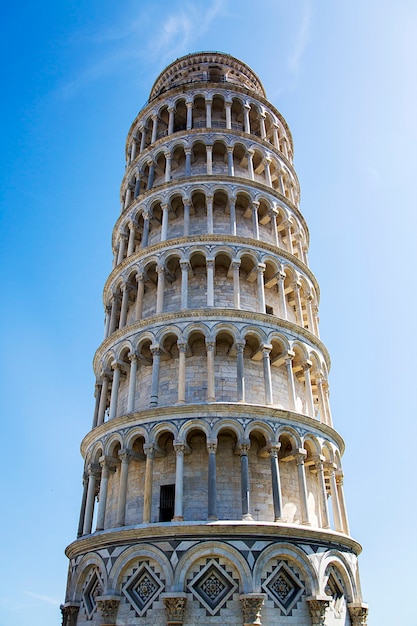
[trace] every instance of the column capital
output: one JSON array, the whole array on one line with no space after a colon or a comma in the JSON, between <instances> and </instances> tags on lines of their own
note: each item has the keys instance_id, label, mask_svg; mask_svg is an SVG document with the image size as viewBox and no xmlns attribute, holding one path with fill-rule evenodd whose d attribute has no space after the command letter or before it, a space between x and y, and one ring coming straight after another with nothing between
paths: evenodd
<instances>
[{"instance_id":1,"label":"column capital","mask_svg":"<svg viewBox=\"0 0 417 626\"><path fill-rule=\"evenodd\" d=\"M106 626L110 626L116 623L116 618L119 605L120 601L120 596L111 595L107 596L96 596L97 608L101 615L102 619Z\"/></svg>"},{"instance_id":2,"label":"column capital","mask_svg":"<svg viewBox=\"0 0 417 626\"><path fill-rule=\"evenodd\" d=\"M227 152L229 153L233 153L234 149L234 146L227 146Z\"/></svg>"},{"instance_id":3,"label":"column capital","mask_svg":"<svg viewBox=\"0 0 417 626\"><path fill-rule=\"evenodd\" d=\"M80 603L76 602L61 604L60 608L62 616L62 626L75 626L76 624L78 614L80 606Z\"/></svg>"},{"instance_id":4,"label":"column capital","mask_svg":"<svg viewBox=\"0 0 417 626\"><path fill-rule=\"evenodd\" d=\"M271 443L268 447L268 453L270 457L278 457L278 454L281 447L281 443L279 442L275 443Z\"/></svg>"},{"instance_id":5,"label":"column capital","mask_svg":"<svg viewBox=\"0 0 417 626\"><path fill-rule=\"evenodd\" d=\"M311 361L307 359L306 360L302 362L301 366L303 370L303 371L308 370L310 370L312 367L312 361Z\"/></svg>"},{"instance_id":6,"label":"column capital","mask_svg":"<svg viewBox=\"0 0 417 626\"><path fill-rule=\"evenodd\" d=\"M312 626L325 626L325 614L327 609L330 605L331 599L329 596L312 596L306 598L309 609L312 622Z\"/></svg>"},{"instance_id":7,"label":"column capital","mask_svg":"<svg viewBox=\"0 0 417 626\"><path fill-rule=\"evenodd\" d=\"M241 260L239 259L233 259L231 264L233 269L239 269L241 265Z\"/></svg>"},{"instance_id":8,"label":"column capital","mask_svg":"<svg viewBox=\"0 0 417 626\"><path fill-rule=\"evenodd\" d=\"M174 593L165 593L161 594L165 606L167 617L167 625L170 626L178 625L179 626L183 624L184 619L184 615L187 598L185 593L178 592Z\"/></svg>"},{"instance_id":9,"label":"column capital","mask_svg":"<svg viewBox=\"0 0 417 626\"><path fill-rule=\"evenodd\" d=\"M211 352L215 350L216 343L214 342L216 341L207 341L205 342L206 346L206 350Z\"/></svg>"},{"instance_id":10,"label":"column capital","mask_svg":"<svg viewBox=\"0 0 417 626\"><path fill-rule=\"evenodd\" d=\"M368 610L368 605L361 603L351 603L347 605L352 626L366 626L367 622Z\"/></svg>"},{"instance_id":11,"label":"column capital","mask_svg":"<svg viewBox=\"0 0 417 626\"><path fill-rule=\"evenodd\" d=\"M246 441L239 442L237 445L237 449L241 457L242 456L247 456L248 453L250 448L250 441L244 440Z\"/></svg>"},{"instance_id":12,"label":"column capital","mask_svg":"<svg viewBox=\"0 0 417 626\"><path fill-rule=\"evenodd\" d=\"M189 270L190 268L190 262L187 260L183 259L179 262L182 271L183 270Z\"/></svg>"},{"instance_id":13,"label":"column capital","mask_svg":"<svg viewBox=\"0 0 417 626\"><path fill-rule=\"evenodd\" d=\"M146 443L143 445L143 449L145 454L147 458L153 459L155 455L156 451L156 445L153 443Z\"/></svg>"},{"instance_id":14,"label":"column capital","mask_svg":"<svg viewBox=\"0 0 417 626\"><path fill-rule=\"evenodd\" d=\"M335 475L337 485L343 485L344 479L344 475L342 471L340 470L336 470L336 477Z\"/></svg>"},{"instance_id":15,"label":"column capital","mask_svg":"<svg viewBox=\"0 0 417 626\"><path fill-rule=\"evenodd\" d=\"M264 263L258 263L257 268L257 272L260 273L264 273L266 268L266 264Z\"/></svg>"},{"instance_id":16,"label":"column capital","mask_svg":"<svg viewBox=\"0 0 417 626\"><path fill-rule=\"evenodd\" d=\"M184 153L187 155L191 155L192 149L193 148L187 147L184 148Z\"/></svg>"},{"instance_id":17,"label":"column capital","mask_svg":"<svg viewBox=\"0 0 417 626\"><path fill-rule=\"evenodd\" d=\"M187 445L185 442L179 441L174 441L173 446L176 455L179 456L184 456L187 450Z\"/></svg>"},{"instance_id":18,"label":"column capital","mask_svg":"<svg viewBox=\"0 0 417 626\"><path fill-rule=\"evenodd\" d=\"M217 440L215 441L207 441L207 450L209 454L216 454L217 448Z\"/></svg>"},{"instance_id":19,"label":"column capital","mask_svg":"<svg viewBox=\"0 0 417 626\"><path fill-rule=\"evenodd\" d=\"M118 452L118 456L121 461L125 461L129 462L130 459L132 455L130 450L128 449L123 449Z\"/></svg>"},{"instance_id":20,"label":"column capital","mask_svg":"<svg viewBox=\"0 0 417 626\"><path fill-rule=\"evenodd\" d=\"M108 455L104 455L100 457L99 462L100 465L102 469L106 469L108 470L115 471L116 469L116 460L114 457L106 456Z\"/></svg>"},{"instance_id":21,"label":"column capital","mask_svg":"<svg viewBox=\"0 0 417 626\"><path fill-rule=\"evenodd\" d=\"M184 353L188 353L187 352L189 348L188 343L185 341L177 341L177 346L180 352Z\"/></svg>"},{"instance_id":22,"label":"column capital","mask_svg":"<svg viewBox=\"0 0 417 626\"><path fill-rule=\"evenodd\" d=\"M247 626L257 625L261 625L261 611L267 594L247 593L249 594L241 594L240 599L244 620L244 625Z\"/></svg>"},{"instance_id":23,"label":"column capital","mask_svg":"<svg viewBox=\"0 0 417 626\"><path fill-rule=\"evenodd\" d=\"M136 361L140 358L139 357L134 351L133 353L129 353L128 356L129 361L132 363L135 361Z\"/></svg>"},{"instance_id":24,"label":"column capital","mask_svg":"<svg viewBox=\"0 0 417 626\"><path fill-rule=\"evenodd\" d=\"M159 344L152 344L150 347L150 349L152 356L161 356L163 352Z\"/></svg>"},{"instance_id":25,"label":"column capital","mask_svg":"<svg viewBox=\"0 0 417 626\"><path fill-rule=\"evenodd\" d=\"M156 266L156 270L158 274L164 273L165 271L165 266L161 264L159 264Z\"/></svg>"},{"instance_id":26,"label":"column capital","mask_svg":"<svg viewBox=\"0 0 417 626\"><path fill-rule=\"evenodd\" d=\"M87 473L89 477L92 476L96 478L98 478L99 477L101 472L101 468L99 464L97 463L90 463L87 469Z\"/></svg>"},{"instance_id":27,"label":"column capital","mask_svg":"<svg viewBox=\"0 0 417 626\"><path fill-rule=\"evenodd\" d=\"M238 353L243 353L244 349L246 345L246 341L245 340L241 340L235 342L236 349Z\"/></svg>"},{"instance_id":28,"label":"column capital","mask_svg":"<svg viewBox=\"0 0 417 626\"><path fill-rule=\"evenodd\" d=\"M266 344L264 343L260 345L261 349L261 350L264 357L269 355L272 349L272 344Z\"/></svg>"}]
</instances>

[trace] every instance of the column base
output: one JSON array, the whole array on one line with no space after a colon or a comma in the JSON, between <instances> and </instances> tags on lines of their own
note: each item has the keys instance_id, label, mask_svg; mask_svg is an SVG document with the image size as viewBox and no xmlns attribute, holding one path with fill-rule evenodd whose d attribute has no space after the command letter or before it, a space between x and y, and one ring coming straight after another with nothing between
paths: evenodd
<instances>
[{"instance_id":1,"label":"column base","mask_svg":"<svg viewBox=\"0 0 417 626\"><path fill-rule=\"evenodd\" d=\"M182 516L174 516L171 521L179 522L184 521L184 517Z\"/></svg>"},{"instance_id":2,"label":"column base","mask_svg":"<svg viewBox=\"0 0 417 626\"><path fill-rule=\"evenodd\" d=\"M251 514L246 514L242 516L242 520L247 521L253 521L253 518Z\"/></svg>"}]
</instances>

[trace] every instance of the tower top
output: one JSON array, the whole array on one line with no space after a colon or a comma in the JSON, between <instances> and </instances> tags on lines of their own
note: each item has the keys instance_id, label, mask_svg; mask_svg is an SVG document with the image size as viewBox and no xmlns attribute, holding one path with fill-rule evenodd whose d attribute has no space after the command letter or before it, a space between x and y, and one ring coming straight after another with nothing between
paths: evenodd
<instances>
[{"instance_id":1,"label":"tower top","mask_svg":"<svg viewBox=\"0 0 417 626\"><path fill-rule=\"evenodd\" d=\"M265 90L259 78L247 64L228 54L219 52L200 52L189 54L174 61L163 70L156 80L150 92L150 100L171 88L190 83L205 82L223 82L243 86L266 98Z\"/></svg>"}]
</instances>

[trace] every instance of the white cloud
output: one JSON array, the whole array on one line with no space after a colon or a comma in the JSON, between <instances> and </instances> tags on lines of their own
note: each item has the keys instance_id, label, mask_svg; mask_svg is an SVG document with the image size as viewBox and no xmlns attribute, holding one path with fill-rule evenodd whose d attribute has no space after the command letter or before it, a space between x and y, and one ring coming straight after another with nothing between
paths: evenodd
<instances>
[{"instance_id":1,"label":"white cloud","mask_svg":"<svg viewBox=\"0 0 417 626\"><path fill-rule=\"evenodd\" d=\"M24 593L38 600L51 604L55 606L59 606L60 602L57 600L44 595L28 591L25 591Z\"/></svg>"},{"instance_id":2,"label":"white cloud","mask_svg":"<svg viewBox=\"0 0 417 626\"><path fill-rule=\"evenodd\" d=\"M296 36L293 50L288 59L288 67L293 73L297 73L299 69L301 59L308 44L310 38L311 22L311 3L307 1L304 3L301 23Z\"/></svg>"}]
</instances>

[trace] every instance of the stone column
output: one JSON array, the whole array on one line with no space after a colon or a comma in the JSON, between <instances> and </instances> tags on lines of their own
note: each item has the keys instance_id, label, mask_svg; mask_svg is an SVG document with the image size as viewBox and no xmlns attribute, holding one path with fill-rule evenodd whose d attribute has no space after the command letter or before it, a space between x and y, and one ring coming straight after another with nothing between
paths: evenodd
<instances>
[{"instance_id":1,"label":"stone column","mask_svg":"<svg viewBox=\"0 0 417 626\"><path fill-rule=\"evenodd\" d=\"M132 192L132 187L131 183L128 183L125 193L124 209L125 209L129 206L131 202Z\"/></svg>"},{"instance_id":2,"label":"stone column","mask_svg":"<svg viewBox=\"0 0 417 626\"><path fill-rule=\"evenodd\" d=\"M230 198L229 206L230 214L230 233L232 236L236 236L237 231L236 224L236 213L235 202L235 198Z\"/></svg>"},{"instance_id":3,"label":"stone column","mask_svg":"<svg viewBox=\"0 0 417 626\"><path fill-rule=\"evenodd\" d=\"M168 151L164 153L165 155L166 162L165 173L165 183L166 183L170 182L171 178L171 161L172 157L171 153Z\"/></svg>"},{"instance_id":4,"label":"stone column","mask_svg":"<svg viewBox=\"0 0 417 626\"><path fill-rule=\"evenodd\" d=\"M87 498L88 486L88 474L84 472L83 479L83 492L80 512L78 528L77 534L77 538L81 537L83 533L84 522L85 518L85 514Z\"/></svg>"},{"instance_id":5,"label":"stone column","mask_svg":"<svg viewBox=\"0 0 417 626\"><path fill-rule=\"evenodd\" d=\"M304 375L305 383L306 398L307 400L308 414L310 417L314 417L314 402L311 384L310 369L312 365L312 361L307 360L302 363L302 367Z\"/></svg>"},{"instance_id":6,"label":"stone column","mask_svg":"<svg viewBox=\"0 0 417 626\"><path fill-rule=\"evenodd\" d=\"M128 358L130 362L129 385L128 392L128 400L127 413L132 413L135 409L135 401L136 385L138 362L138 356L134 353L130 353Z\"/></svg>"},{"instance_id":7,"label":"stone column","mask_svg":"<svg viewBox=\"0 0 417 626\"><path fill-rule=\"evenodd\" d=\"M340 507L337 488L335 472L335 468L332 463L328 463L327 466L329 472L330 484L330 489L332 502L333 518L336 531L343 532Z\"/></svg>"},{"instance_id":8,"label":"stone column","mask_svg":"<svg viewBox=\"0 0 417 626\"><path fill-rule=\"evenodd\" d=\"M148 161L147 164L149 168L148 178L147 185L146 189L148 190L152 189L154 180L155 170L155 163L152 161Z\"/></svg>"},{"instance_id":9,"label":"stone column","mask_svg":"<svg viewBox=\"0 0 417 626\"><path fill-rule=\"evenodd\" d=\"M302 524L306 525L310 525L308 509L307 489L306 482L305 470L304 461L306 454L306 450L297 454L296 459L298 478L299 490L300 498L301 520Z\"/></svg>"},{"instance_id":10,"label":"stone column","mask_svg":"<svg viewBox=\"0 0 417 626\"><path fill-rule=\"evenodd\" d=\"M207 233L211 235L214 231L213 216L213 197L211 196L207 196L206 198L207 214Z\"/></svg>"},{"instance_id":11,"label":"stone column","mask_svg":"<svg viewBox=\"0 0 417 626\"><path fill-rule=\"evenodd\" d=\"M249 119L250 106L249 104L245 104L243 105L244 123L244 132L248 134L250 134L251 130L250 125L250 117Z\"/></svg>"},{"instance_id":12,"label":"stone column","mask_svg":"<svg viewBox=\"0 0 417 626\"><path fill-rule=\"evenodd\" d=\"M150 218L150 211L145 209L144 211L143 209L143 219L144 221L142 238L141 245L140 247L143 248L147 247L148 243L149 236Z\"/></svg>"},{"instance_id":13,"label":"stone column","mask_svg":"<svg viewBox=\"0 0 417 626\"><path fill-rule=\"evenodd\" d=\"M237 402L245 402L245 387L244 364L244 355L245 341L240 342L236 342L236 346L237 356L236 360L237 364Z\"/></svg>"},{"instance_id":14,"label":"stone column","mask_svg":"<svg viewBox=\"0 0 417 626\"><path fill-rule=\"evenodd\" d=\"M265 313L265 303L264 280L264 273L267 266L263 263L258 263L257 270L257 276L258 298L258 311L261 313Z\"/></svg>"},{"instance_id":15,"label":"stone column","mask_svg":"<svg viewBox=\"0 0 417 626\"><path fill-rule=\"evenodd\" d=\"M104 338L107 338L109 335L110 322L111 314L111 306L106 306L105 309L105 327Z\"/></svg>"},{"instance_id":16,"label":"stone column","mask_svg":"<svg viewBox=\"0 0 417 626\"><path fill-rule=\"evenodd\" d=\"M145 144L146 138L147 127L143 126L139 128L139 129L141 133L140 152L141 154L145 148Z\"/></svg>"},{"instance_id":17,"label":"stone column","mask_svg":"<svg viewBox=\"0 0 417 626\"><path fill-rule=\"evenodd\" d=\"M286 304L285 285L285 273L279 272L277 275L277 285L280 305L280 309L281 317L285 320L287 320L287 308Z\"/></svg>"},{"instance_id":18,"label":"stone column","mask_svg":"<svg viewBox=\"0 0 417 626\"><path fill-rule=\"evenodd\" d=\"M100 626L115 626L120 599L118 596L115 596L100 596L96 597L97 607L98 612L101 616Z\"/></svg>"},{"instance_id":19,"label":"stone column","mask_svg":"<svg viewBox=\"0 0 417 626\"><path fill-rule=\"evenodd\" d=\"M230 129L232 128L231 115L232 102L225 101L224 105L225 107L226 125L226 129Z\"/></svg>"},{"instance_id":20,"label":"stone column","mask_svg":"<svg viewBox=\"0 0 417 626\"><path fill-rule=\"evenodd\" d=\"M186 260L180 260L181 276L181 309L183 310L188 308L188 272L190 267L190 263Z\"/></svg>"},{"instance_id":21,"label":"stone column","mask_svg":"<svg viewBox=\"0 0 417 626\"><path fill-rule=\"evenodd\" d=\"M108 461L105 456L102 456L99 461L101 468L101 476L99 496L99 503L98 508L96 530L100 531L104 529L104 525L107 499L108 485L109 474L110 466Z\"/></svg>"},{"instance_id":22,"label":"stone column","mask_svg":"<svg viewBox=\"0 0 417 626\"><path fill-rule=\"evenodd\" d=\"M270 169L271 159L270 157L266 157L264 161L264 165L265 175L266 184L270 187L272 187L272 182Z\"/></svg>"},{"instance_id":23,"label":"stone column","mask_svg":"<svg viewBox=\"0 0 417 626\"><path fill-rule=\"evenodd\" d=\"M294 253L293 248L292 240L291 227L291 223L288 219L284 224L286 236L287 244L287 250L292 254Z\"/></svg>"},{"instance_id":24,"label":"stone column","mask_svg":"<svg viewBox=\"0 0 417 626\"><path fill-rule=\"evenodd\" d=\"M206 145L206 151L207 175L211 175L213 173L212 168L212 145Z\"/></svg>"},{"instance_id":25,"label":"stone column","mask_svg":"<svg viewBox=\"0 0 417 626\"><path fill-rule=\"evenodd\" d=\"M102 384L101 388L99 408L98 410L97 425L101 425L104 421L105 413L107 406L107 399L108 391L109 377L107 373L104 373L102 377Z\"/></svg>"},{"instance_id":26,"label":"stone column","mask_svg":"<svg viewBox=\"0 0 417 626\"><path fill-rule=\"evenodd\" d=\"M151 138L151 143L155 143L155 142L157 138L157 132L158 120L158 116L159 115L155 114L153 115L152 116L152 122L153 122Z\"/></svg>"},{"instance_id":27,"label":"stone column","mask_svg":"<svg viewBox=\"0 0 417 626\"><path fill-rule=\"evenodd\" d=\"M184 442L174 442L174 448L176 456L176 465L175 488L174 516L172 521L183 521L183 486L184 464L184 457L186 446Z\"/></svg>"},{"instance_id":28,"label":"stone column","mask_svg":"<svg viewBox=\"0 0 417 626\"><path fill-rule=\"evenodd\" d=\"M167 109L169 115L168 124L168 128L167 133L168 135L172 135L174 131L174 117L175 109L173 106L169 106Z\"/></svg>"},{"instance_id":29,"label":"stone column","mask_svg":"<svg viewBox=\"0 0 417 626\"><path fill-rule=\"evenodd\" d=\"M269 212L269 217L270 215L272 233L274 241L274 245L279 248L279 237L277 225L277 217L278 213L276 209L270 209Z\"/></svg>"},{"instance_id":30,"label":"stone column","mask_svg":"<svg viewBox=\"0 0 417 626\"><path fill-rule=\"evenodd\" d=\"M161 594L165 606L166 612L167 622L167 626L179 626L183 624L184 618L185 609L187 598L185 593L179 592L173 593L167 593Z\"/></svg>"},{"instance_id":31,"label":"stone column","mask_svg":"<svg viewBox=\"0 0 417 626\"><path fill-rule=\"evenodd\" d=\"M208 461L208 520L214 521L218 519L217 510L217 489L216 466L216 461L217 441L207 441Z\"/></svg>"},{"instance_id":32,"label":"stone column","mask_svg":"<svg viewBox=\"0 0 417 626\"><path fill-rule=\"evenodd\" d=\"M117 316L120 301L120 297L117 295L113 294L112 298L111 311L110 318L109 331L109 335L110 335L116 330Z\"/></svg>"},{"instance_id":33,"label":"stone column","mask_svg":"<svg viewBox=\"0 0 417 626\"><path fill-rule=\"evenodd\" d=\"M239 450L241 462L241 490L242 512L242 520L253 520L252 516L250 513L250 485L249 472L248 453L250 446L249 442L239 443Z\"/></svg>"},{"instance_id":34,"label":"stone column","mask_svg":"<svg viewBox=\"0 0 417 626\"><path fill-rule=\"evenodd\" d=\"M298 256L301 261L304 261L303 249L302 242L302 237L301 233L297 232L295 235L296 245L298 253Z\"/></svg>"},{"instance_id":35,"label":"stone column","mask_svg":"<svg viewBox=\"0 0 417 626\"><path fill-rule=\"evenodd\" d=\"M301 286L299 282L296 281L292 283L292 284L295 300L295 305L297 322L299 326L304 327L303 321L302 304L301 306L300 288Z\"/></svg>"},{"instance_id":36,"label":"stone column","mask_svg":"<svg viewBox=\"0 0 417 626\"><path fill-rule=\"evenodd\" d=\"M324 392L323 393L322 379L319 375L316 380L316 383L318 392L319 412L320 416L320 420L321 422L326 424L327 423L325 407Z\"/></svg>"},{"instance_id":37,"label":"stone column","mask_svg":"<svg viewBox=\"0 0 417 626\"><path fill-rule=\"evenodd\" d=\"M273 125L273 139L274 147L278 150L280 149L279 142L278 126L275 122Z\"/></svg>"},{"instance_id":38,"label":"stone column","mask_svg":"<svg viewBox=\"0 0 417 626\"><path fill-rule=\"evenodd\" d=\"M261 203L253 201L255 202L252 202L252 219L253 237L254 239L259 240L259 223L258 214L259 204Z\"/></svg>"},{"instance_id":39,"label":"stone column","mask_svg":"<svg viewBox=\"0 0 417 626\"><path fill-rule=\"evenodd\" d=\"M109 421L117 416L117 412L118 398L120 379L121 373L121 366L116 362L112 364L113 371L114 369L113 378L111 392L110 404L109 415Z\"/></svg>"},{"instance_id":40,"label":"stone column","mask_svg":"<svg viewBox=\"0 0 417 626\"><path fill-rule=\"evenodd\" d=\"M351 622L351 626L367 626L368 609L368 605L361 603L348 603L348 609Z\"/></svg>"},{"instance_id":41,"label":"stone column","mask_svg":"<svg viewBox=\"0 0 417 626\"><path fill-rule=\"evenodd\" d=\"M101 381L97 380L95 386L95 394L94 392L95 404L93 418L92 429L93 429L97 426L98 422L99 409L101 392L102 385Z\"/></svg>"},{"instance_id":42,"label":"stone column","mask_svg":"<svg viewBox=\"0 0 417 626\"><path fill-rule=\"evenodd\" d=\"M347 513L344 495L343 484L343 473L340 471L336 471L336 482L340 508L342 524L343 531L348 535L350 534L349 524L348 522Z\"/></svg>"},{"instance_id":43,"label":"stone column","mask_svg":"<svg viewBox=\"0 0 417 626\"><path fill-rule=\"evenodd\" d=\"M135 308L135 321L138 321L142 319L143 309L144 285L145 281L144 273L141 271L136 274L137 284L137 288Z\"/></svg>"},{"instance_id":44,"label":"stone column","mask_svg":"<svg viewBox=\"0 0 417 626\"><path fill-rule=\"evenodd\" d=\"M282 169L278 171L278 177L279 191L281 194L281 195L285 197L285 193L284 178L285 171Z\"/></svg>"},{"instance_id":45,"label":"stone column","mask_svg":"<svg viewBox=\"0 0 417 626\"><path fill-rule=\"evenodd\" d=\"M211 119L212 99L208 98L207 97L205 102L206 104L206 126L207 128L211 128L212 123Z\"/></svg>"},{"instance_id":46,"label":"stone column","mask_svg":"<svg viewBox=\"0 0 417 626\"><path fill-rule=\"evenodd\" d=\"M214 366L214 358L215 342L211 341L206 341L207 361L207 402L215 402L215 389Z\"/></svg>"},{"instance_id":47,"label":"stone column","mask_svg":"<svg viewBox=\"0 0 417 626\"><path fill-rule=\"evenodd\" d=\"M143 448L146 455L145 478L144 490L143 513L143 518L142 523L150 523L151 519L152 492L153 482L153 467L155 452L155 448L154 444L144 444Z\"/></svg>"},{"instance_id":48,"label":"stone column","mask_svg":"<svg viewBox=\"0 0 417 626\"><path fill-rule=\"evenodd\" d=\"M127 256L131 256L133 254L135 246L135 232L136 234L135 224L131 219L128 224L129 232L129 234Z\"/></svg>"},{"instance_id":49,"label":"stone column","mask_svg":"<svg viewBox=\"0 0 417 626\"><path fill-rule=\"evenodd\" d=\"M239 273L241 262L240 260L232 260L233 276L233 280L234 302L234 308L240 309L240 275Z\"/></svg>"},{"instance_id":50,"label":"stone column","mask_svg":"<svg viewBox=\"0 0 417 626\"><path fill-rule=\"evenodd\" d=\"M321 455L317 455L314 459L314 462L317 473L320 493L322 520L322 527L326 529L330 528L329 519L329 515L327 499L327 493L325 484L324 469L323 460L325 459Z\"/></svg>"},{"instance_id":51,"label":"stone column","mask_svg":"<svg viewBox=\"0 0 417 626\"><path fill-rule=\"evenodd\" d=\"M122 293L122 300L120 316L119 321L119 329L123 329L126 325L129 302L130 285L124 282L121 287Z\"/></svg>"},{"instance_id":52,"label":"stone column","mask_svg":"<svg viewBox=\"0 0 417 626\"><path fill-rule=\"evenodd\" d=\"M313 319L312 302L313 299L311 294L308 294L306 298L307 320L308 318L308 327L311 333L314 333L314 323Z\"/></svg>"},{"instance_id":53,"label":"stone column","mask_svg":"<svg viewBox=\"0 0 417 626\"><path fill-rule=\"evenodd\" d=\"M161 238L160 240L161 242L166 240L168 235L168 216L169 218L168 210L169 208L167 204L163 204L162 206L161 204L162 214L161 234Z\"/></svg>"},{"instance_id":54,"label":"stone column","mask_svg":"<svg viewBox=\"0 0 417 626\"><path fill-rule=\"evenodd\" d=\"M294 357L294 353L289 351L285 361L287 373L288 391L288 395L289 407L291 410L295 410L296 404L296 398L294 376L292 366L292 362Z\"/></svg>"},{"instance_id":55,"label":"stone column","mask_svg":"<svg viewBox=\"0 0 417 626\"><path fill-rule=\"evenodd\" d=\"M311 618L311 626L325 626L325 616L327 608L330 606L331 598L326 596L321 597L317 596L315 597L308 597L306 598Z\"/></svg>"},{"instance_id":56,"label":"stone column","mask_svg":"<svg viewBox=\"0 0 417 626\"><path fill-rule=\"evenodd\" d=\"M207 277L207 307L214 307L214 266L215 262L214 259L206 259Z\"/></svg>"},{"instance_id":57,"label":"stone column","mask_svg":"<svg viewBox=\"0 0 417 626\"><path fill-rule=\"evenodd\" d=\"M96 495L96 487L97 479L99 475L99 467L95 464L91 464L88 469L88 480L87 493L85 514L84 518L83 533L81 534L85 535L90 534L92 529L92 525L94 508L94 503Z\"/></svg>"},{"instance_id":58,"label":"stone column","mask_svg":"<svg viewBox=\"0 0 417 626\"><path fill-rule=\"evenodd\" d=\"M165 267L162 265L157 265L156 270L158 275L157 286L156 310L156 314L159 314L163 312L164 295L165 285Z\"/></svg>"},{"instance_id":59,"label":"stone column","mask_svg":"<svg viewBox=\"0 0 417 626\"><path fill-rule=\"evenodd\" d=\"M279 467L278 454L281 444L279 443L271 445L268 451L270 456L271 466L271 476L272 488L274 511L274 521L276 522L282 520L282 495L281 488Z\"/></svg>"},{"instance_id":60,"label":"stone column","mask_svg":"<svg viewBox=\"0 0 417 626\"><path fill-rule=\"evenodd\" d=\"M272 385L271 372L270 357L270 353L272 348L272 344L262 344L261 348L262 352L263 362L264 384L265 390L265 405L273 405Z\"/></svg>"},{"instance_id":61,"label":"stone column","mask_svg":"<svg viewBox=\"0 0 417 626\"><path fill-rule=\"evenodd\" d=\"M325 403L326 416L327 420L327 424L332 427L332 419L330 407L329 396L329 386L327 380L323 380L322 385L324 393Z\"/></svg>"},{"instance_id":62,"label":"stone column","mask_svg":"<svg viewBox=\"0 0 417 626\"><path fill-rule=\"evenodd\" d=\"M259 118L260 131L261 139L265 140L266 138L266 134L265 121L266 117L265 113L260 113Z\"/></svg>"},{"instance_id":63,"label":"stone column","mask_svg":"<svg viewBox=\"0 0 417 626\"><path fill-rule=\"evenodd\" d=\"M234 176L234 172L233 153L233 146L228 146L227 148L228 168L228 175L230 176Z\"/></svg>"},{"instance_id":64,"label":"stone column","mask_svg":"<svg viewBox=\"0 0 417 626\"><path fill-rule=\"evenodd\" d=\"M141 182L143 174L143 172L141 169L137 169L135 182L134 193L134 199L136 199L140 194Z\"/></svg>"},{"instance_id":65,"label":"stone column","mask_svg":"<svg viewBox=\"0 0 417 626\"><path fill-rule=\"evenodd\" d=\"M186 148L184 149L185 155L185 160L186 158L185 165L185 173L186 177L187 177L191 176L191 153L192 149L190 148Z\"/></svg>"},{"instance_id":66,"label":"stone column","mask_svg":"<svg viewBox=\"0 0 417 626\"><path fill-rule=\"evenodd\" d=\"M265 600L266 594L261 594L250 593L246 594L240 594L240 600L242 609L243 617L243 626L262 626L261 617L261 611Z\"/></svg>"},{"instance_id":67,"label":"stone column","mask_svg":"<svg viewBox=\"0 0 417 626\"><path fill-rule=\"evenodd\" d=\"M150 348L153 358L151 387L150 406L158 406L159 384L159 380L160 360L162 352L158 345L154 345Z\"/></svg>"},{"instance_id":68,"label":"stone column","mask_svg":"<svg viewBox=\"0 0 417 626\"><path fill-rule=\"evenodd\" d=\"M119 246L118 250L117 265L121 263L124 258L125 251L127 238L127 235L123 233L120 233Z\"/></svg>"},{"instance_id":69,"label":"stone column","mask_svg":"<svg viewBox=\"0 0 417 626\"><path fill-rule=\"evenodd\" d=\"M188 344L185 342L177 341L177 344L179 352L178 375L178 395L177 404L184 404L186 400L186 374L185 361L186 355L188 348Z\"/></svg>"},{"instance_id":70,"label":"stone column","mask_svg":"<svg viewBox=\"0 0 417 626\"><path fill-rule=\"evenodd\" d=\"M125 522L125 514L127 493L128 479L128 471L129 467L130 453L128 450L124 449L124 450L119 451L119 457L121 460L120 481L119 488L119 494L117 510L116 521L116 526L124 526Z\"/></svg>"},{"instance_id":71,"label":"stone column","mask_svg":"<svg viewBox=\"0 0 417 626\"><path fill-rule=\"evenodd\" d=\"M193 111L193 103L191 102L186 102L186 107L187 111L186 118L186 130L188 130L192 129L193 125L192 113Z\"/></svg>"},{"instance_id":72,"label":"stone column","mask_svg":"<svg viewBox=\"0 0 417 626\"><path fill-rule=\"evenodd\" d=\"M248 175L249 179L253 181L255 179L254 174L253 161L254 151L253 149L249 149L247 150L248 168Z\"/></svg>"},{"instance_id":73,"label":"stone column","mask_svg":"<svg viewBox=\"0 0 417 626\"><path fill-rule=\"evenodd\" d=\"M62 617L62 626L76 626L78 613L80 607L80 603L71 602L73 603L66 603L60 606Z\"/></svg>"},{"instance_id":74,"label":"stone column","mask_svg":"<svg viewBox=\"0 0 417 626\"><path fill-rule=\"evenodd\" d=\"M184 217L183 232L183 236L185 237L189 235L190 219L190 201L187 197L183 200L184 208Z\"/></svg>"}]
</instances>

